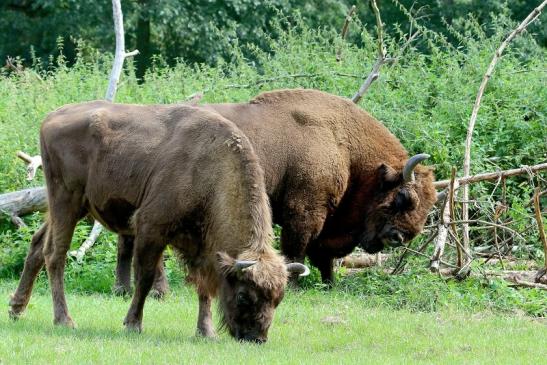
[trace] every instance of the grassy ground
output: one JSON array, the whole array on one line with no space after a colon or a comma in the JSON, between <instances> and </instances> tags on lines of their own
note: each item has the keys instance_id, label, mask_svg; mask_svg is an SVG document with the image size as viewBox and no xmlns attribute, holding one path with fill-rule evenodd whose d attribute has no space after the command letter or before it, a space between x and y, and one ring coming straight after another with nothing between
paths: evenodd
<instances>
[{"instance_id":1,"label":"grassy ground","mask_svg":"<svg viewBox=\"0 0 547 365\"><path fill-rule=\"evenodd\" d=\"M149 300L145 308L144 329L143 334L129 334L124 332L121 323L129 304L124 299L103 295L87 295L73 294L68 296L71 313L79 327L75 330L54 327L51 323L51 301L48 294L39 293L34 296L24 317L16 323L9 322L6 306L0 318L0 364L29 363L109 363L179 363L200 364L223 363L313 363L317 364L356 363L502 363L537 364L547 357L547 324L544 319L502 316L484 312L471 315L460 311L443 311L435 313L415 313L371 306L357 297L334 291L290 291L278 309L267 344L261 346L234 342L226 333L215 341L197 339L193 336L197 314L197 299L191 288L179 288L163 302ZM0 283L0 298L6 298L15 286L15 282Z\"/></svg>"}]
</instances>

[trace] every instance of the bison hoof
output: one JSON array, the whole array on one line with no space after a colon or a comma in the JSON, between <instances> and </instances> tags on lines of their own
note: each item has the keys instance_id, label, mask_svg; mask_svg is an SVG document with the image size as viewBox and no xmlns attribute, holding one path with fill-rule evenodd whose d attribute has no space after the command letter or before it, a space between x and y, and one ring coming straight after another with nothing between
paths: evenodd
<instances>
[{"instance_id":1,"label":"bison hoof","mask_svg":"<svg viewBox=\"0 0 547 365\"><path fill-rule=\"evenodd\" d=\"M125 328L127 332L141 333L142 331L142 323L139 321L133 321L125 320L124 323Z\"/></svg>"},{"instance_id":2,"label":"bison hoof","mask_svg":"<svg viewBox=\"0 0 547 365\"><path fill-rule=\"evenodd\" d=\"M24 311L25 307L26 306L22 304L18 304L13 295L10 298L9 304L10 308L8 311L9 317L12 320L17 320L20 318Z\"/></svg>"},{"instance_id":3,"label":"bison hoof","mask_svg":"<svg viewBox=\"0 0 547 365\"><path fill-rule=\"evenodd\" d=\"M196 331L196 337L200 338L217 339L217 335L215 331L211 328L197 328Z\"/></svg>"},{"instance_id":4,"label":"bison hoof","mask_svg":"<svg viewBox=\"0 0 547 365\"><path fill-rule=\"evenodd\" d=\"M18 311L13 309L13 307L8 310L9 318L14 321L18 320L21 316L22 315L22 311Z\"/></svg>"},{"instance_id":5,"label":"bison hoof","mask_svg":"<svg viewBox=\"0 0 547 365\"><path fill-rule=\"evenodd\" d=\"M70 316L67 316L67 317L56 319L54 319L54 325L74 329L77 327L75 323Z\"/></svg>"},{"instance_id":6,"label":"bison hoof","mask_svg":"<svg viewBox=\"0 0 547 365\"><path fill-rule=\"evenodd\" d=\"M150 297L155 299L160 300L164 298L168 292L167 290L155 288L152 288L149 293L149 295Z\"/></svg>"},{"instance_id":7,"label":"bison hoof","mask_svg":"<svg viewBox=\"0 0 547 365\"><path fill-rule=\"evenodd\" d=\"M123 296L123 297L131 295L131 290L130 286L126 286L118 284L116 284L113 288L112 290L114 294L114 295L119 296Z\"/></svg>"}]
</instances>

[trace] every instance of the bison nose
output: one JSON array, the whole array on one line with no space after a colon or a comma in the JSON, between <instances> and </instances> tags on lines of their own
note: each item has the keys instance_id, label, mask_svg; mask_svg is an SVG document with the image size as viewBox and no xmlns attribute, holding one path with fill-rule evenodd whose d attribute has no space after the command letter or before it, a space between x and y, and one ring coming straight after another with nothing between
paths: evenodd
<instances>
[{"instance_id":1,"label":"bison nose","mask_svg":"<svg viewBox=\"0 0 547 365\"><path fill-rule=\"evenodd\" d=\"M241 341L249 342L257 344L263 344L268 340L264 337L257 337L253 335L249 335L249 334L244 336L238 337L238 340Z\"/></svg>"},{"instance_id":2,"label":"bison nose","mask_svg":"<svg viewBox=\"0 0 547 365\"><path fill-rule=\"evenodd\" d=\"M404 238L402 234L400 232L396 231L391 231L389 234L388 239L389 237L389 245L393 247L397 247L402 245L404 242Z\"/></svg>"}]
</instances>

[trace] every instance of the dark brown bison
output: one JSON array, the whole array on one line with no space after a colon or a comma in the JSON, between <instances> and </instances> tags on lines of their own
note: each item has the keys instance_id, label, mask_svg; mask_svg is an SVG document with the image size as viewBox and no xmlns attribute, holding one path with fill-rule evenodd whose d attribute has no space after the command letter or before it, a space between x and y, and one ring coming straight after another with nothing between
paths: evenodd
<instances>
[{"instance_id":1,"label":"dark brown bison","mask_svg":"<svg viewBox=\"0 0 547 365\"><path fill-rule=\"evenodd\" d=\"M325 282L332 282L333 259L347 255L358 245L370 253L378 252L386 246L395 247L414 238L422 229L428 212L437 199L433 183L433 174L429 168L417 164L428 156L422 154L410 158L398 139L382 124L349 100L319 91L298 89L267 92L247 103L202 105L202 108L216 112L233 122L246 134L254 148L264 172L267 192L273 209L274 221L283 226L281 242L283 252L290 260L302 262L305 255L318 267ZM125 281L118 282L129 291L130 254L118 263L118 270L124 273Z\"/></svg>"},{"instance_id":2,"label":"dark brown bison","mask_svg":"<svg viewBox=\"0 0 547 365\"><path fill-rule=\"evenodd\" d=\"M211 315L211 299L219 292L223 322L236 339L264 342L275 310L283 297L288 271L304 272L304 265L286 265L272 247L272 220L261 167L249 141L233 123L215 113L187 106L156 106L122 105L99 101L66 106L50 114L43 123L40 134L42 158L48 193L49 215L47 222L34 236L19 286L10 303L11 317L18 317L27 305L36 275L46 261L54 305L54 323L73 326L64 296L63 277L66 255L76 223L88 213L111 230L134 241L136 289L124 325L140 332L145 299L152 285L155 270L166 244L171 244L183 257L199 296L198 335L214 336Z\"/></svg>"}]
</instances>

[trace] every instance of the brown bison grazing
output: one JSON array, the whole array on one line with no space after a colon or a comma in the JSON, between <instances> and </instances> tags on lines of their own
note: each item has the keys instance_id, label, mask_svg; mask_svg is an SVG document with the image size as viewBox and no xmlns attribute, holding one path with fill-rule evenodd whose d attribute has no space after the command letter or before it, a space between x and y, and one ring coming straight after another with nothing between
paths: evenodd
<instances>
[{"instance_id":1,"label":"brown bison grazing","mask_svg":"<svg viewBox=\"0 0 547 365\"><path fill-rule=\"evenodd\" d=\"M248 103L205 105L201 108L217 112L234 123L246 134L254 148L264 172L267 192L273 209L274 221L282 226L282 251L290 260L302 262L305 255L318 267L325 282L332 281L333 259L347 255L358 245L370 253L379 252L385 245L396 247L410 240L422 230L428 212L437 199L433 183L433 175L429 168L418 165L428 155L418 155L410 158L398 139L382 124L349 100L319 91L318 90L277 90L262 94ZM126 255L125 261L120 261L118 268L129 278L130 255ZM126 291L130 283L126 280Z\"/></svg>"},{"instance_id":2,"label":"brown bison grazing","mask_svg":"<svg viewBox=\"0 0 547 365\"><path fill-rule=\"evenodd\" d=\"M235 125L218 114L188 106L156 106L122 105L99 101L66 106L50 114L43 123L40 134L42 158L48 193L49 215L47 222L34 236L19 286L10 303L10 315L15 318L20 315L28 303L35 277L45 262L48 271L54 306L54 323L73 326L64 296L63 277L66 255L76 223L88 213L118 235L130 238L134 246L136 288L130 308L124 322L127 328L141 331L144 300L152 285L155 270L166 244L170 244L180 253L188 267L191 281L196 285L199 299L198 335L213 336L210 301L219 292L223 322L235 338L260 342L265 342L275 309L283 297L288 272L302 272L307 269L302 265L286 264L271 246L272 220L261 167L249 141Z\"/></svg>"}]
</instances>

